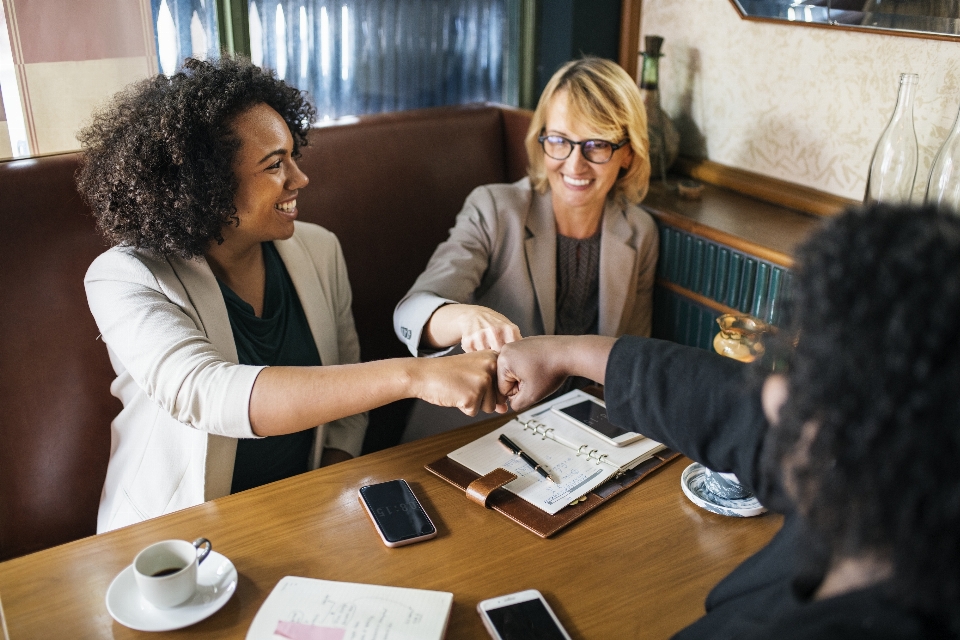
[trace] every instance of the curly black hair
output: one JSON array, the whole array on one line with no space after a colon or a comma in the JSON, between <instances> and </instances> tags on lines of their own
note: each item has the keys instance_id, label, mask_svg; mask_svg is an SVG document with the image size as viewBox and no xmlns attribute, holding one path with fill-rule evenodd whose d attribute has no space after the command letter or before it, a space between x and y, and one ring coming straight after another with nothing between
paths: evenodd
<instances>
[{"instance_id":1,"label":"curly black hair","mask_svg":"<svg viewBox=\"0 0 960 640\"><path fill-rule=\"evenodd\" d=\"M788 373L789 398L782 408L771 454L767 456L768 469L790 467L785 462L807 423L819 426L807 456L792 459L798 468L787 471L795 483L799 507L835 557L873 556L892 561L893 577L888 584L889 595L908 608L930 614L960 632L960 217L926 208L878 205L846 212L831 221L798 250L787 335L799 335Z\"/></svg>"},{"instance_id":2,"label":"curly black hair","mask_svg":"<svg viewBox=\"0 0 960 640\"><path fill-rule=\"evenodd\" d=\"M162 255L190 258L202 255L213 241L222 242L223 226L238 223L233 199L238 184L231 168L240 142L231 127L232 118L254 105L265 103L277 111L286 122L294 139L294 158L307 143L307 133L316 113L305 93L278 80L272 71L264 70L243 59L225 57L213 62L187 59L182 69L171 77L160 75L134 84L117 94L109 105L95 114L91 123L78 134L84 154L76 177L79 190L94 212L99 229L111 245L126 245L154 251Z\"/></svg>"}]
</instances>

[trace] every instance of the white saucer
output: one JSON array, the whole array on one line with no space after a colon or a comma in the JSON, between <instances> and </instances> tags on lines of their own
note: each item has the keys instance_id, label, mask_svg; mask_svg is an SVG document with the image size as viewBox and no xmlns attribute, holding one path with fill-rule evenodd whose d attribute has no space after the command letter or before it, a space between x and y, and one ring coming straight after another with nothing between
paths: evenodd
<instances>
[{"instance_id":1,"label":"white saucer","mask_svg":"<svg viewBox=\"0 0 960 640\"><path fill-rule=\"evenodd\" d=\"M740 499L727 499L717 496L706 489L704 485L705 468L700 463L693 463L684 470L681 477L681 487L685 495L695 504L711 512L726 516L743 517L749 517L762 514L767 510L753 495Z\"/></svg>"},{"instance_id":2,"label":"white saucer","mask_svg":"<svg viewBox=\"0 0 960 640\"><path fill-rule=\"evenodd\" d=\"M158 609L141 597L131 564L118 574L109 587L106 596L106 605L109 612L116 621L135 630L146 631L164 631L182 628L196 623L210 616L224 606L236 590L238 579L238 574L232 562L221 554L213 550L198 569L198 588L193 597L185 603L170 609Z\"/></svg>"}]
</instances>

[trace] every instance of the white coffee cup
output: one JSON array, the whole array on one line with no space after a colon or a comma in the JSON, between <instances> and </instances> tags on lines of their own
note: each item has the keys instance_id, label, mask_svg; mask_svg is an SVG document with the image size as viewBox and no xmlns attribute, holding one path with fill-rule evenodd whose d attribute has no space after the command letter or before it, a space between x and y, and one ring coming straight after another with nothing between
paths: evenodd
<instances>
[{"instance_id":1,"label":"white coffee cup","mask_svg":"<svg viewBox=\"0 0 960 640\"><path fill-rule=\"evenodd\" d=\"M158 608L167 609L182 604L191 598L196 591L198 567L212 550L212 544L205 538L199 538L192 543L182 540L166 540L150 545L138 553L133 562L133 569L136 582L143 598Z\"/></svg>"}]
</instances>

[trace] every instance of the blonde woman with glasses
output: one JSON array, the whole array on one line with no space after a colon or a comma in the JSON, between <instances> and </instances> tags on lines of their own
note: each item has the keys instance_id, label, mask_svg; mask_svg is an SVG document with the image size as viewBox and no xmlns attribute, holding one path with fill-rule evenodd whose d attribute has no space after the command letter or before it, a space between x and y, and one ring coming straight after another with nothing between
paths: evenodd
<instances>
[{"instance_id":1,"label":"blonde woman with glasses","mask_svg":"<svg viewBox=\"0 0 960 640\"><path fill-rule=\"evenodd\" d=\"M650 169L645 111L638 88L625 71L613 62L590 57L566 63L551 79L540 98L526 137L530 176L515 183L487 185L472 191L446 241L439 245L424 272L394 310L394 330L414 355L443 355L460 346L466 352L499 348L524 336L549 334L650 335L651 299L659 240L653 219L637 205L647 191Z\"/></svg>"},{"instance_id":2,"label":"blonde woman with glasses","mask_svg":"<svg viewBox=\"0 0 960 640\"><path fill-rule=\"evenodd\" d=\"M649 336L651 328L651 301L658 250L658 233L653 219L636 204L646 195L650 171L646 115L637 85L621 67L611 61L590 57L566 63L552 78L542 94L526 136L530 176L512 184L492 184L475 189L468 197L447 240L438 246L426 268L394 311L395 332L415 356L444 355L460 347L467 352L494 349L529 335L592 334L616 337L626 334ZM412 419L405 440L410 438Z\"/></svg>"}]
</instances>

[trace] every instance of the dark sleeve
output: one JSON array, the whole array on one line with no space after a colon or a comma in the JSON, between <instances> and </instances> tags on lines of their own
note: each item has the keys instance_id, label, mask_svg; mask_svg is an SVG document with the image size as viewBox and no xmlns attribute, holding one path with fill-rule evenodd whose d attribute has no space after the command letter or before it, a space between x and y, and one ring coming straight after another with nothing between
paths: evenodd
<instances>
[{"instance_id":1,"label":"dark sleeve","mask_svg":"<svg viewBox=\"0 0 960 640\"><path fill-rule=\"evenodd\" d=\"M624 335L615 343L607 363L604 395L610 418L616 424L633 429L678 451L712 470L735 473L742 483L758 490L760 451L768 426L761 407L759 390L747 381L747 365L704 350L655 339Z\"/></svg>"}]
</instances>

